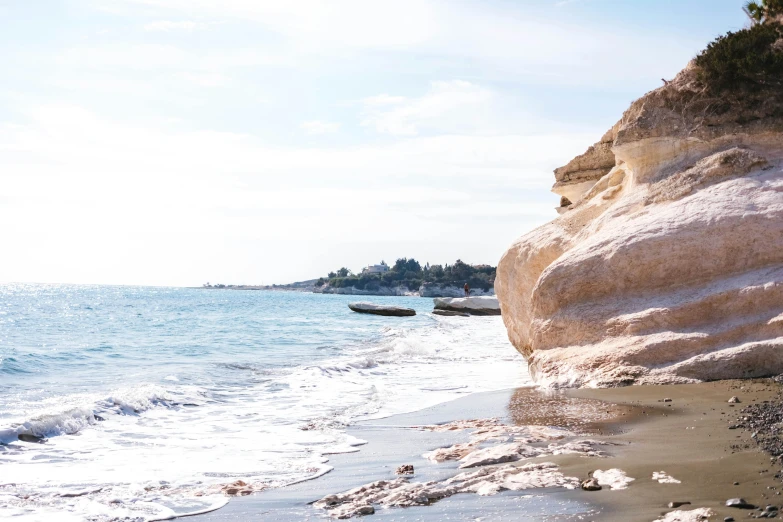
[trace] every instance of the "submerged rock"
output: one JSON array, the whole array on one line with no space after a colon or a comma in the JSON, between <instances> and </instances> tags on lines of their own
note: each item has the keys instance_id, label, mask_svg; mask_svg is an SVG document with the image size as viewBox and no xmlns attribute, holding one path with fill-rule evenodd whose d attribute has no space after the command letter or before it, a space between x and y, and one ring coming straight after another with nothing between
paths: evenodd
<instances>
[{"instance_id":1,"label":"submerged rock","mask_svg":"<svg viewBox=\"0 0 783 522\"><path fill-rule=\"evenodd\" d=\"M385 305L380 305L367 302L358 302L356 303L351 303L347 306L354 312L361 313L388 316L415 316L416 314L415 310L408 308Z\"/></svg>"},{"instance_id":2,"label":"submerged rock","mask_svg":"<svg viewBox=\"0 0 783 522\"><path fill-rule=\"evenodd\" d=\"M34 443L46 443L46 438L30 434L21 433L17 435L18 440L25 442Z\"/></svg>"},{"instance_id":3,"label":"submerged rock","mask_svg":"<svg viewBox=\"0 0 783 522\"><path fill-rule=\"evenodd\" d=\"M633 384L682 383L773 375L783 372L783 166L783 90L768 88L758 93L727 98L711 95L699 85L696 65L690 65L675 80L635 101L617 125L590 151L556 173L555 191L573 203L558 218L518 239L500 259L495 286L511 342L528 360L531 374L539 384L554 386L615 386Z\"/></svg>"},{"instance_id":4,"label":"submerged rock","mask_svg":"<svg viewBox=\"0 0 783 522\"><path fill-rule=\"evenodd\" d=\"M465 313L471 315L501 315L501 309L497 298L493 297L465 297L463 298L434 298L434 306L436 311L440 310Z\"/></svg>"}]
</instances>

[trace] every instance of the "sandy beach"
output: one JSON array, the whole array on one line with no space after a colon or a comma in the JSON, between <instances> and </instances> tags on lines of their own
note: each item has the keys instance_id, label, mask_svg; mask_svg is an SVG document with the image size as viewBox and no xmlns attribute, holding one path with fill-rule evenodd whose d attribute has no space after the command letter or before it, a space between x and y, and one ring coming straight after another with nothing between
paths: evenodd
<instances>
[{"instance_id":1,"label":"sandy beach","mask_svg":"<svg viewBox=\"0 0 783 522\"><path fill-rule=\"evenodd\" d=\"M376 506L374 518L401 521L428 520L583 520L636 521L671 520L700 520L699 515L710 513L709 520L739 519L757 511L725 507L725 501L737 497L762 507L780 501L780 481L774 477L780 469L755 445L750 433L741 429L730 429L745 406L771 400L781 388L771 380L725 381L690 385L648 386L556 392L542 392L532 388L477 394L420 411L356 425L349 432L369 442L356 453L331 457L335 470L319 479L230 501L224 509L197 518L204 521L273 520L314 520L329 517L326 512L311 505L312 501L378 480L394 480L396 467L411 463L416 470L410 482L443 481L460 473L457 461L433 462L421 456L427 451L469 441L471 430L428 431L416 427L470 419L498 419L501 423L519 427L531 425L559 427L574 433L562 440L586 439L602 441L605 457L591 457L578 454L548 455L520 460L510 465L544 462L554 463L565 476L584 480L595 470L619 469L632 479L624 490L605 486L599 491L553 487L500 492L494 495L458 494L428 505L404 508ZM676 509L668 507L670 503L690 502ZM733 395L741 400L737 405L727 402ZM489 442L480 446L485 448L498 442Z\"/></svg>"}]
</instances>

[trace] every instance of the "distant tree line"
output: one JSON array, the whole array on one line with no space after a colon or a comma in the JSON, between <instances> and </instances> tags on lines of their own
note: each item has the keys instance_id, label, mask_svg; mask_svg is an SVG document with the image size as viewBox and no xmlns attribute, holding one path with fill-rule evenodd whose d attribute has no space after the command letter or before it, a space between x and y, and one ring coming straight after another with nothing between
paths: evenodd
<instances>
[{"instance_id":1,"label":"distant tree line","mask_svg":"<svg viewBox=\"0 0 783 522\"><path fill-rule=\"evenodd\" d=\"M374 291L384 287L405 287L410 291L418 291L424 283L435 283L443 285L462 287L467 282L471 288L480 289L486 291L493 287L497 268L487 265L470 265L458 259L455 263L442 265L438 264L434 265L427 263L423 266L416 260L412 258L399 258L386 273L361 274L357 275L347 268L343 267L319 279L316 283L317 288L327 283L334 288L351 287L364 290Z\"/></svg>"}]
</instances>

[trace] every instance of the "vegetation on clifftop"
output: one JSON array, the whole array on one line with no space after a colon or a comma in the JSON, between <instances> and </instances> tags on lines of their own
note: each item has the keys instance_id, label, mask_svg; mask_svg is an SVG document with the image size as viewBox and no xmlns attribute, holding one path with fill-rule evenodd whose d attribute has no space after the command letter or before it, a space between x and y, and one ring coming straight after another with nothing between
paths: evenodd
<instances>
[{"instance_id":1,"label":"vegetation on clifftop","mask_svg":"<svg viewBox=\"0 0 783 522\"><path fill-rule=\"evenodd\" d=\"M320 278L316 284L317 288L327 283L335 288L353 287L362 290L374 291L382 287L405 287L412 292L420 289L422 284L431 283L447 286L456 286L461 287L467 282L472 288L488 290L494 286L496 268L488 265L469 265L460 260L451 265L432 265L426 264L422 267L420 263L414 259L400 258L391 266L387 272L380 274L363 274L355 275L345 267L330 273L327 278Z\"/></svg>"},{"instance_id":2,"label":"vegetation on clifftop","mask_svg":"<svg viewBox=\"0 0 783 522\"><path fill-rule=\"evenodd\" d=\"M753 22L752 27L735 32L730 32L712 42L696 59L696 64L700 69L699 78L708 89L717 93L732 90L757 90L770 87L783 87L783 26L779 21L783 16L783 0L764 0L746 4L745 11Z\"/></svg>"}]
</instances>

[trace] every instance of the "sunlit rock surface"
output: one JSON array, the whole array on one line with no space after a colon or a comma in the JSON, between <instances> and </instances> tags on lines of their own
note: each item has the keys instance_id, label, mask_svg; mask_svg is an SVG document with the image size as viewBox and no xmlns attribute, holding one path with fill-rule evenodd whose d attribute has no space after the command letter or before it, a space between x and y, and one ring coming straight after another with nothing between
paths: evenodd
<instances>
[{"instance_id":1,"label":"sunlit rock surface","mask_svg":"<svg viewBox=\"0 0 783 522\"><path fill-rule=\"evenodd\" d=\"M783 373L783 91L765 91L738 97L708 97L698 86L692 64L673 81L636 101L604 138L583 156L556 172L555 193L567 194L571 204L553 221L518 239L500 259L495 287L511 342L528 359L531 373L538 383L554 386L611 386L631 384L687 382L760 376ZM609 169L609 154L603 144L610 138L614 163Z\"/></svg>"}]
</instances>

